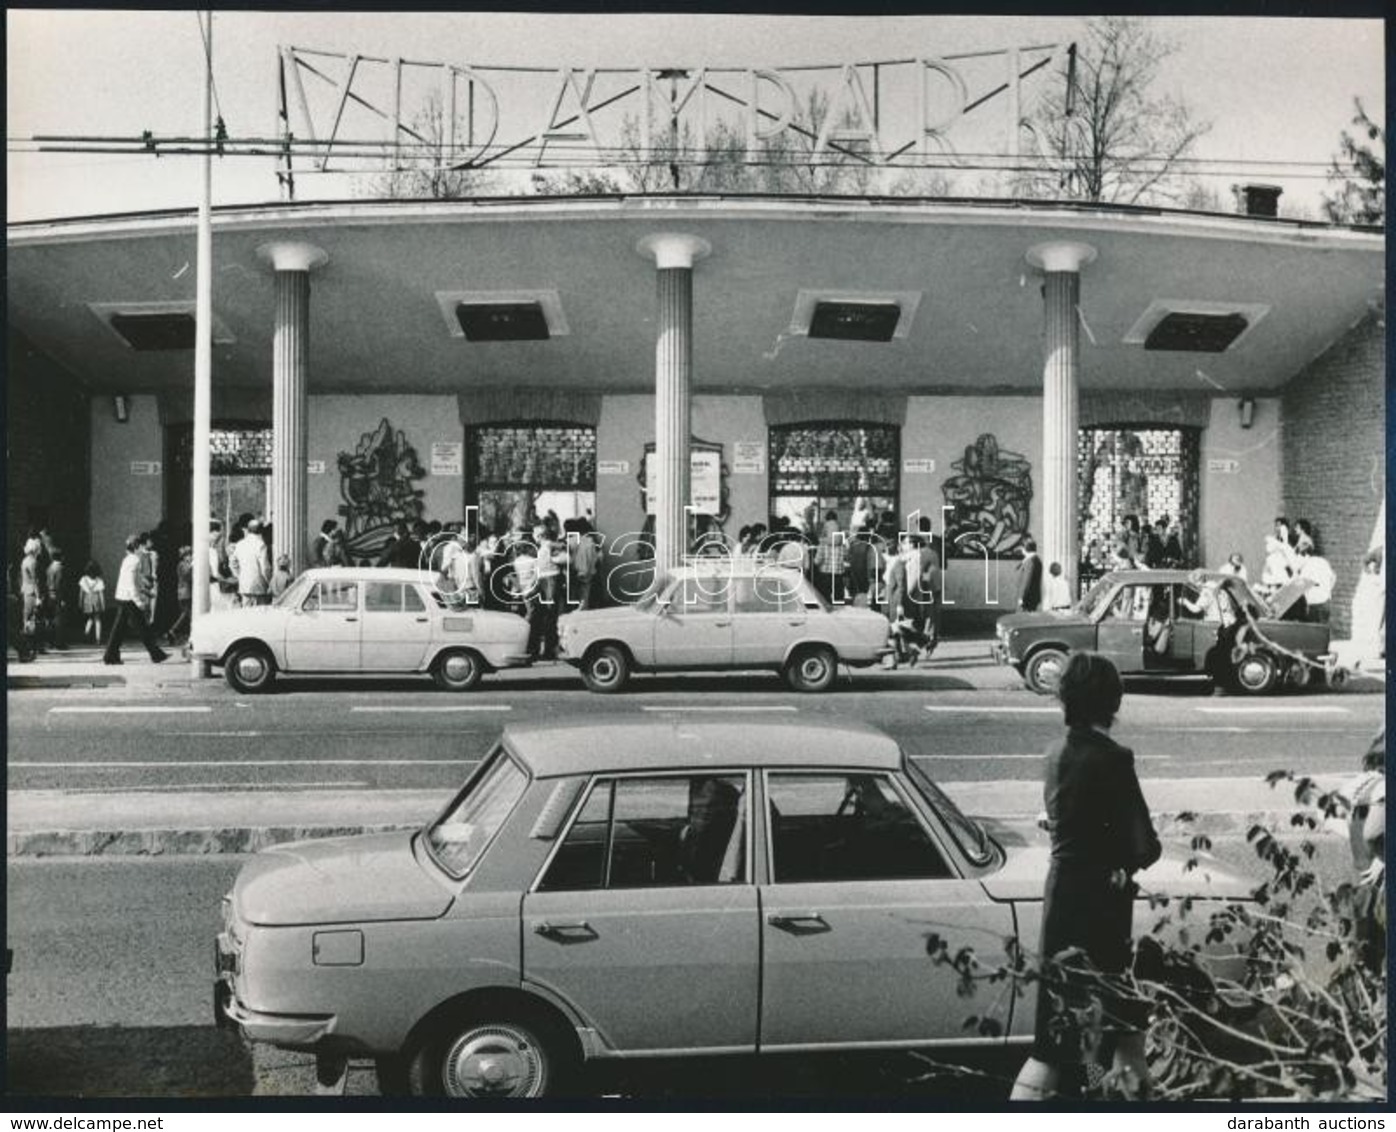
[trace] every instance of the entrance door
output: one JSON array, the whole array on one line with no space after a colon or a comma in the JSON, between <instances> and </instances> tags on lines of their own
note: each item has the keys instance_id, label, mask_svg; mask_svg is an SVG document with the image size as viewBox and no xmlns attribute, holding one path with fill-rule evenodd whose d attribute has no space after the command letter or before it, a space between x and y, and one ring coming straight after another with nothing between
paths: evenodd
<instances>
[{"instance_id":1,"label":"entrance door","mask_svg":"<svg viewBox=\"0 0 1396 1132\"><path fill-rule=\"evenodd\" d=\"M287 669L294 671L353 671L359 669L361 648L360 585L357 581L322 579L316 583L297 611L287 620L286 645Z\"/></svg>"},{"instance_id":2,"label":"entrance door","mask_svg":"<svg viewBox=\"0 0 1396 1132\"><path fill-rule=\"evenodd\" d=\"M662 1050L755 1051L759 986L759 910L746 859L748 778L745 774L679 775L598 779L538 885L525 897L523 909L523 978L568 1002L612 1050L657 1052Z\"/></svg>"},{"instance_id":3,"label":"entrance door","mask_svg":"<svg viewBox=\"0 0 1396 1132\"><path fill-rule=\"evenodd\" d=\"M976 999L960 996L958 973L931 963L927 956L929 938L939 935L953 954L969 946L990 969L1005 961L1004 940L1015 935L1011 905L992 902L980 882L954 877L938 846L886 775L861 773L770 774L767 779L772 882L762 889L763 1003L760 1040L763 1052L831 1044L889 1043L924 1044L963 1042L968 1016L995 1016L1007 1032L1012 1002L984 988Z\"/></svg>"}]
</instances>

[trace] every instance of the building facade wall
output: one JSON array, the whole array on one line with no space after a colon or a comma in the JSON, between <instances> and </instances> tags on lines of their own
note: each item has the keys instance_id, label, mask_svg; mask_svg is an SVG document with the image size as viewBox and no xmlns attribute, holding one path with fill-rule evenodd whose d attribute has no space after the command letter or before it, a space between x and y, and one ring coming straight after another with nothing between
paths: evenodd
<instances>
[{"instance_id":1,"label":"building facade wall","mask_svg":"<svg viewBox=\"0 0 1396 1132\"><path fill-rule=\"evenodd\" d=\"M76 380L38 351L22 336L12 332L7 337L6 408L7 432L7 484L6 517L9 541L7 561L16 561L28 526L46 524L67 557L70 575L74 580L82 569L90 544L88 485L90 448L86 392ZM109 417L111 401L106 399Z\"/></svg>"},{"instance_id":2,"label":"building facade wall","mask_svg":"<svg viewBox=\"0 0 1396 1132\"><path fill-rule=\"evenodd\" d=\"M1282 512L1292 520L1307 517L1314 525L1320 549L1338 575L1331 610L1335 638L1350 634L1350 607L1364 554L1371 543L1386 490L1385 317L1374 312L1303 370L1284 389L1283 406Z\"/></svg>"},{"instance_id":3,"label":"building facade wall","mask_svg":"<svg viewBox=\"0 0 1396 1132\"><path fill-rule=\"evenodd\" d=\"M1251 579L1258 580L1264 559L1263 540L1280 508L1280 472L1282 439L1282 406L1279 398L1256 399L1251 428L1242 429L1239 398L1219 397L1212 400L1209 424L1202 430L1200 460L1199 564L1212 569L1221 566L1234 551L1242 554Z\"/></svg>"},{"instance_id":4,"label":"building facade wall","mask_svg":"<svg viewBox=\"0 0 1396 1132\"><path fill-rule=\"evenodd\" d=\"M158 397L152 394L132 395L127 400L129 417L125 423L116 421L110 396L91 397L87 410L91 433L92 471L90 485L92 540L92 556L110 578L125 554L125 540L129 535L156 528L163 516L165 503L163 458L165 449ZM161 474L148 474L156 466Z\"/></svg>"}]
</instances>

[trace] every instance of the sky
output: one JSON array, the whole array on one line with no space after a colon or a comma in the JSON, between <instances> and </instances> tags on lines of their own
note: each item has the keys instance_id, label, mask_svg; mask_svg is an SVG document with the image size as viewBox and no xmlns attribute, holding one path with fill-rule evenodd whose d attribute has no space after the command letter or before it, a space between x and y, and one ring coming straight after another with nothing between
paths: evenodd
<instances>
[{"instance_id":1,"label":"sky","mask_svg":"<svg viewBox=\"0 0 1396 1132\"><path fill-rule=\"evenodd\" d=\"M904 16L830 17L687 15L448 14L219 12L214 19L214 75L221 111L232 136L270 136L275 126L277 45L453 63L547 67L777 67L898 59L1086 39L1084 22L1072 18ZM193 207L198 195L198 160L190 157L31 154L17 151L17 140L40 135L192 135L201 129L202 40L194 11L12 11L7 12L8 219L12 221L130 210ZM1352 116L1354 96L1379 120L1384 111L1383 31L1380 21L1157 17L1147 21L1178 47L1161 69L1155 90L1182 98L1212 127L1194 152L1217 163L1212 186L1222 192L1240 178L1283 185L1282 209L1316 213L1325 181L1239 164L1244 161L1296 161L1327 164ZM214 204L276 201L279 190L269 158L226 158L214 166ZM547 113L558 82L500 78L503 127L524 127ZM355 196L355 186L342 176L298 176L297 199Z\"/></svg>"}]
</instances>

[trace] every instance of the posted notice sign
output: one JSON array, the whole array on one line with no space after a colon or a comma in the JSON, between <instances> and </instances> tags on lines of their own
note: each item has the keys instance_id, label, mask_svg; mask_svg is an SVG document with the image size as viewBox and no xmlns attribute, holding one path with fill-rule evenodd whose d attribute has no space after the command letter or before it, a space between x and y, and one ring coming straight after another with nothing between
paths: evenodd
<instances>
[{"instance_id":1,"label":"posted notice sign","mask_svg":"<svg viewBox=\"0 0 1396 1132\"><path fill-rule=\"evenodd\" d=\"M1207 470L1212 473L1227 474L1236 474L1239 469L1239 461L1231 458L1209 458L1207 462Z\"/></svg>"},{"instance_id":2,"label":"posted notice sign","mask_svg":"<svg viewBox=\"0 0 1396 1132\"><path fill-rule=\"evenodd\" d=\"M430 474L434 476L459 476L463 474L463 442L433 442L430 451Z\"/></svg>"},{"instance_id":3,"label":"posted notice sign","mask_svg":"<svg viewBox=\"0 0 1396 1132\"><path fill-rule=\"evenodd\" d=\"M720 510L721 475L721 460L719 451L692 449L690 453L690 504L700 514L717 515ZM647 514L655 514L655 455L652 450L645 454L645 493Z\"/></svg>"},{"instance_id":4,"label":"posted notice sign","mask_svg":"<svg viewBox=\"0 0 1396 1132\"><path fill-rule=\"evenodd\" d=\"M929 458L911 458L903 460L903 474L933 474L936 469L936 460Z\"/></svg>"},{"instance_id":5,"label":"posted notice sign","mask_svg":"<svg viewBox=\"0 0 1396 1132\"><path fill-rule=\"evenodd\" d=\"M763 474L765 470L765 443L757 442L737 441L734 445L734 455L732 467L733 474Z\"/></svg>"},{"instance_id":6,"label":"posted notice sign","mask_svg":"<svg viewBox=\"0 0 1396 1132\"><path fill-rule=\"evenodd\" d=\"M130 461L130 474L134 476L160 476L162 472L161 461Z\"/></svg>"}]
</instances>

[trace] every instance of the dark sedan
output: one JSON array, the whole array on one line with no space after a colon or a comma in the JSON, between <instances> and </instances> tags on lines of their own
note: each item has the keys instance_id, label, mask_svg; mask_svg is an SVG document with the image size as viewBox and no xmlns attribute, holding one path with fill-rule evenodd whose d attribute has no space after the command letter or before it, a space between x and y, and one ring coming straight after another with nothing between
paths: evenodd
<instances>
[{"instance_id":1,"label":"dark sedan","mask_svg":"<svg viewBox=\"0 0 1396 1132\"><path fill-rule=\"evenodd\" d=\"M1299 587L1287 587L1267 602L1258 597L1238 576L1201 571L1144 570L1112 572L1101 578L1071 611L1064 613L1037 612L1009 614L999 619L993 654L998 662L1014 666L1030 689L1046 695L1054 692L1067 655L1074 650L1092 650L1109 657L1123 675L1207 675L1226 688L1259 695L1281 686L1300 687L1333 673L1329 625L1282 619L1301 594Z\"/></svg>"}]
</instances>

